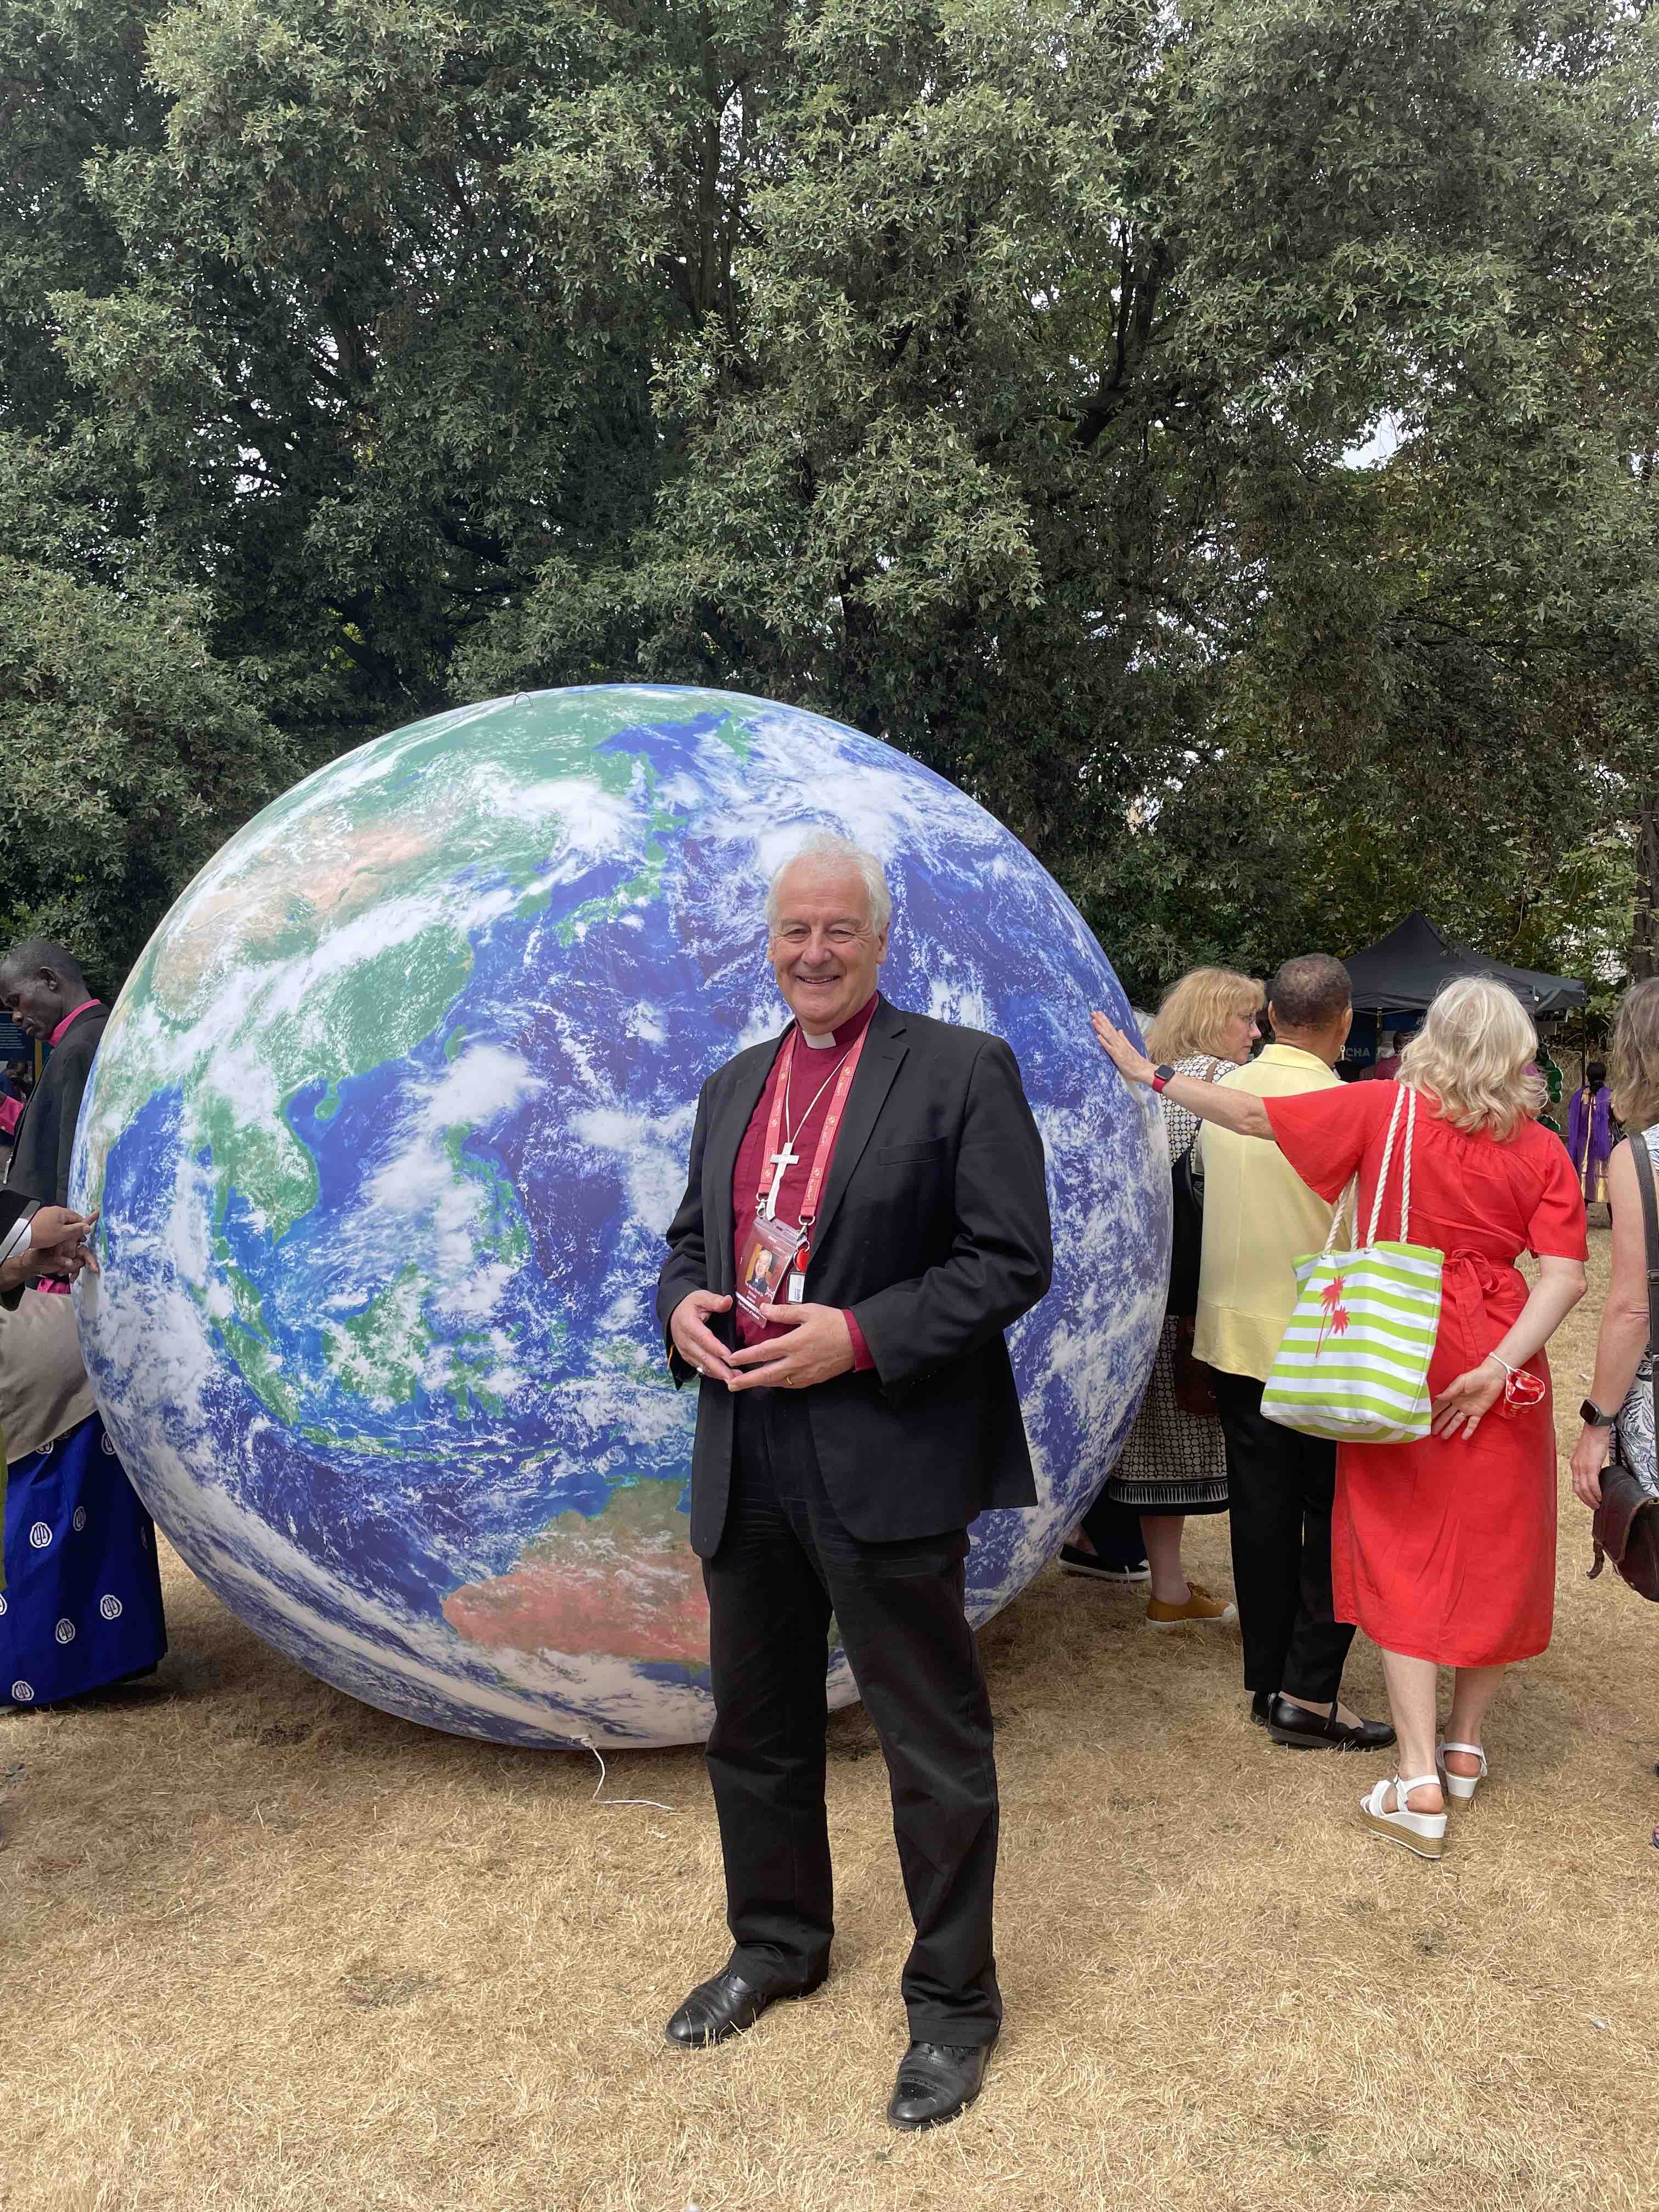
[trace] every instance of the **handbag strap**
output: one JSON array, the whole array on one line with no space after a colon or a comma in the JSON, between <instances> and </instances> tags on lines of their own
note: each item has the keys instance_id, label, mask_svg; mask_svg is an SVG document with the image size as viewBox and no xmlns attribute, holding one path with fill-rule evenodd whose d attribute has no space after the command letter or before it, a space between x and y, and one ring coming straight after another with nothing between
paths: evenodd
<instances>
[{"instance_id":1,"label":"handbag strap","mask_svg":"<svg viewBox=\"0 0 1659 2212\"><path fill-rule=\"evenodd\" d=\"M1408 1228L1411 1181L1411 1164L1417 1102L1416 1091L1399 1085L1390 1121L1382 1162L1375 1192L1366 1241L1368 1248L1376 1244L1384 1194L1402 1113L1407 1124L1402 1150L1402 1185L1400 1242L1409 1243Z\"/></svg>"},{"instance_id":2,"label":"handbag strap","mask_svg":"<svg viewBox=\"0 0 1659 2212\"><path fill-rule=\"evenodd\" d=\"M1339 1235L1345 1213L1351 1214L1352 1220L1352 1239L1358 1241L1358 1176L1352 1180L1337 1200L1322 1257L1329 1258L1336 1249Z\"/></svg>"},{"instance_id":3,"label":"handbag strap","mask_svg":"<svg viewBox=\"0 0 1659 2212\"><path fill-rule=\"evenodd\" d=\"M1659 1195L1656 1192L1651 1157L1644 1132L1633 1135L1630 1140L1644 1221L1650 1326L1650 1348L1659 1357ZM1656 1379L1656 1391L1659 1393L1659 1378Z\"/></svg>"},{"instance_id":4,"label":"handbag strap","mask_svg":"<svg viewBox=\"0 0 1659 2212\"><path fill-rule=\"evenodd\" d=\"M1201 1181L1201 1172L1195 1156L1196 1149L1203 1133L1204 1122L1196 1116L1188 1116L1195 1121L1194 1132L1182 1151L1172 1163L1172 1170L1177 1172L1184 1166L1192 1179ZM1218 1056L1207 1055L1207 1073L1196 1076L1193 1079L1212 1085L1219 1080L1219 1071L1223 1064Z\"/></svg>"}]
</instances>

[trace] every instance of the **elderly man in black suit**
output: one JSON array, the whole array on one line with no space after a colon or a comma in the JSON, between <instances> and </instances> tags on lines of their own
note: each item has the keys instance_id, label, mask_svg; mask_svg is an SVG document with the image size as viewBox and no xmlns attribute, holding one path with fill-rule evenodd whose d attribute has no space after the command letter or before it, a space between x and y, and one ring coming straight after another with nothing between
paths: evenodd
<instances>
[{"instance_id":1,"label":"elderly man in black suit","mask_svg":"<svg viewBox=\"0 0 1659 2212\"><path fill-rule=\"evenodd\" d=\"M890 902L878 860L842 839L815 836L775 876L768 897L769 956L793 1020L781 1036L737 1054L703 1085L692 1138L688 1188L670 1230L657 1300L676 1383L699 1378L690 1525L709 1597L714 1722L707 1755L720 1827L733 1950L726 1968L695 1989L666 2027L671 2042L703 2047L748 2028L775 1998L809 1995L826 1977L834 1921L825 1802L826 1639L832 1613L885 1756L915 1940L902 1978L911 2039L888 2112L895 2126L914 2129L954 2118L978 2094L1002 2014L991 1944L998 1810L989 1701L963 1603L968 1524L985 1508L1035 1504L1032 1469L1004 1331L1046 1293L1053 1265L1042 1148L1011 1050L997 1038L893 1008L875 988L887 945Z\"/></svg>"}]
</instances>

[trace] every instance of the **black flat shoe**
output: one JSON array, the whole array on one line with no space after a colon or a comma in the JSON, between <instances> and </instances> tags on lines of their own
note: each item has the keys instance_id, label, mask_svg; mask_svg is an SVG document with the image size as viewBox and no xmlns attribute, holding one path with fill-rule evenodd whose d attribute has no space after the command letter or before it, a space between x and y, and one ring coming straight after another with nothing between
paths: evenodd
<instances>
[{"instance_id":1,"label":"black flat shoe","mask_svg":"<svg viewBox=\"0 0 1659 2212\"><path fill-rule=\"evenodd\" d=\"M1395 1730L1386 1722L1363 1720L1351 1725L1336 1719L1337 1704L1334 1700L1328 1714L1311 1711L1279 1694L1270 1702L1266 1723L1272 1741L1286 1747L1370 1752L1392 1746L1396 1742Z\"/></svg>"},{"instance_id":2,"label":"black flat shoe","mask_svg":"<svg viewBox=\"0 0 1659 2212\"><path fill-rule=\"evenodd\" d=\"M1120 1562L1109 1560L1096 1553L1085 1552L1065 1544L1060 1552L1061 1572L1093 1578L1123 1586L1147 1583L1151 1581L1150 1566L1144 1558L1138 1561Z\"/></svg>"},{"instance_id":3,"label":"black flat shoe","mask_svg":"<svg viewBox=\"0 0 1659 2212\"><path fill-rule=\"evenodd\" d=\"M684 2049L709 2048L748 2030L773 2002L806 1996L823 1984L824 1974L801 1986L750 1984L729 1967L695 1988L665 2025L665 2036L671 2044Z\"/></svg>"},{"instance_id":4,"label":"black flat shoe","mask_svg":"<svg viewBox=\"0 0 1659 2212\"><path fill-rule=\"evenodd\" d=\"M915 2130L945 2124L959 2116L981 2092L992 2044L965 2047L913 2041L901 2064L886 2117L895 2129Z\"/></svg>"}]
</instances>

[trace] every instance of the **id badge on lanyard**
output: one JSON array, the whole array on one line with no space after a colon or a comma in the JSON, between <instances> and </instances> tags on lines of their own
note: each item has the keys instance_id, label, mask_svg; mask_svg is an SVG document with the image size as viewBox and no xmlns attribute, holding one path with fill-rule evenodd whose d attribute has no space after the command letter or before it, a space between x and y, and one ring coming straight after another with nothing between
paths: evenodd
<instances>
[{"instance_id":1,"label":"id badge on lanyard","mask_svg":"<svg viewBox=\"0 0 1659 2212\"><path fill-rule=\"evenodd\" d=\"M775 1089L766 1138L765 1160L775 1171L773 1180L763 1182L757 1194L757 1212L743 1248L737 1279L736 1301L754 1320L765 1321L765 1307L781 1303L800 1303L804 1298L805 1271L811 1249L810 1231L847 1098L868 1030L866 1026L849 1052L836 1082L817 1142L798 1226L773 1218L775 1194L781 1183L781 1156L778 1144L787 1079L792 1066L797 1032L791 1035L786 1051L787 1057Z\"/></svg>"},{"instance_id":2,"label":"id badge on lanyard","mask_svg":"<svg viewBox=\"0 0 1659 2212\"><path fill-rule=\"evenodd\" d=\"M764 1307L784 1301L799 1302L804 1293L804 1273L792 1265L807 1243L804 1231L757 1213L751 1224L740 1261L737 1294L738 1304L755 1319L764 1319Z\"/></svg>"}]
</instances>

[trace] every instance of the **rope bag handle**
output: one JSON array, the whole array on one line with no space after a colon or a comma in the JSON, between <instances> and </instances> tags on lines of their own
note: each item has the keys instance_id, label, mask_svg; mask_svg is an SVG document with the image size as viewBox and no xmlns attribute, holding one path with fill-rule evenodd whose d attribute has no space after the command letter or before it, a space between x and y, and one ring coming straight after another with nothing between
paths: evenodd
<instances>
[{"instance_id":1,"label":"rope bag handle","mask_svg":"<svg viewBox=\"0 0 1659 2212\"><path fill-rule=\"evenodd\" d=\"M1401 1113L1405 1109L1406 1128L1402 1149L1402 1189L1400 1220L1400 1242L1409 1243L1408 1231L1412 1155L1417 1103L1416 1091L1400 1087L1391 1118L1384 1155L1373 1202L1367 1237L1368 1247L1376 1245L1383 1200Z\"/></svg>"},{"instance_id":2,"label":"rope bag handle","mask_svg":"<svg viewBox=\"0 0 1659 2212\"><path fill-rule=\"evenodd\" d=\"M1408 1243L1412 1152L1417 1108L1416 1091L1399 1085L1390 1120L1382 1164L1376 1189L1366 1240L1368 1248L1376 1244L1384 1193L1402 1114L1406 1121L1405 1142L1401 1148L1402 1172L1400 1243ZM1353 1237L1358 1237L1358 1177L1357 1173L1338 1201L1322 1257L1329 1257L1337 1248L1338 1235L1346 1212L1352 1212Z\"/></svg>"}]
</instances>

